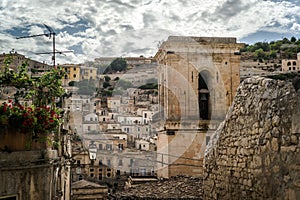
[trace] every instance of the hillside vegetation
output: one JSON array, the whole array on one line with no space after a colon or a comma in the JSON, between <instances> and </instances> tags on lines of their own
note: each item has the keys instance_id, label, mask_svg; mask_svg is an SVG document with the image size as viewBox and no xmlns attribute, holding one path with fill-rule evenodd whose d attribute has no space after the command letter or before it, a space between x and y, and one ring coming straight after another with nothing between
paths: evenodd
<instances>
[{"instance_id":1,"label":"hillside vegetation","mask_svg":"<svg viewBox=\"0 0 300 200\"><path fill-rule=\"evenodd\" d=\"M244 54L250 53L253 60L257 60L261 62L274 59L296 59L297 57L297 53L300 52L300 40L294 37L289 38L291 39L285 38L281 40L274 41L268 42L258 42L252 45L246 44L244 48L242 49L241 50L242 55Z\"/></svg>"}]
</instances>

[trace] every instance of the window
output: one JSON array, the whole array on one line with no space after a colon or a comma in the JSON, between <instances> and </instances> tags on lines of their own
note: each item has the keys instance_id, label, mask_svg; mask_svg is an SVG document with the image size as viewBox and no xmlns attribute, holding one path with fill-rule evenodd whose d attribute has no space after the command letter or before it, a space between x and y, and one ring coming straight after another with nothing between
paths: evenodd
<instances>
[{"instance_id":1,"label":"window","mask_svg":"<svg viewBox=\"0 0 300 200\"><path fill-rule=\"evenodd\" d=\"M81 175L79 175L78 178L79 182L81 180L83 180L83 176Z\"/></svg>"},{"instance_id":2,"label":"window","mask_svg":"<svg viewBox=\"0 0 300 200\"><path fill-rule=\"evenodd\" d=\"M133 166L134 160L132 159L130 159L130 166Z\"/></svg>"},{"instance_id":3,"label":"window","mask_svg":"<svg viewBox=\"0 0 300 200\"><path fill-rule=\"evenodd\" d=\"M102 150L103 146L102 144L98 144L98 149L101 150Z\"/></svg>"},{"instance_id":4,"label":"window","mask_svg":"<svg viewBox=\"0 0 300 200\"><path fill-rule=\"evenodd\" d=\"M94 173L92 173L91 172L90 177L94 177Z\"/></svg>"},{"instance_id":5,"label":"window","mask_svg":"<svg viewBox=\"0 0 300 200\"><path fill-rule=\"evenodd\" d=\"M76 174L81 174L81 167L76 167Z\"/></svg>"},{"instance_id":6,"label":"window","mask_svg":"<svg viewBox=\"0 0 300 200\"><path fill-rule=\"evenodd\" d=\"M123 150L123 144L119 143L118 146L119 150Z\"/></svg>"},{"instance_id":7,"label":"window","mask_svg":"<svg viewBox=\"0 0 300 200\"><path fill-rule=\"evenodd\" d=\"M77 160L77 165L80 165L80 160Z\"/></svg>"},{"instance_id":8,"label":"window","mask_svg":"<svg viewBox=\"0 0 300 200\"><path fill-rule=\"evenodd\" d=\"M74 67L73 70L76 71L76 67Z\"/></svg>"},{"instance_id":9,"label":"window","mask_svg":"<svg viewBox=\"0 0 300 200\"><path fill-rule=\"evenodd\" d=\"M98 178L100 179L98 180L102 180L102 173L100 173Z\"/></svg>"},{"instance_id":10,"label":"window","mask_svg":"<svg viewBox=\"0 0 300 200\"><path fill-rule=\"evenodd\" d=\"M109 158L107 161L107 165L110 166L111 164L111 162Z\"/></svg>"},{"instance_id":11,"label":"window","mask_svg":"<svg viewBox=\"0 0 300 200\"><path fill-rule=\"evenodd\" d=\"M101 166L103 164L101 159L100 161L99 159L99 165ZM99 168L99 170L100 170L100 169ZM102 169L101 168L101 170L102 170Z\"/></svg>"},{"instance_id":12,"label":"window","mask_svg":"<svg viewBox=\"0 0 300 200\"><path fill-rule=\"evenodd\" d=\"M94 168L90 168L90 172L94 172Z\"/></svg>"},{"instance_id":13,"label":"window","mask_svg":"<svg viewBox=\"0 0 300 200\"><path fill-rule=\"evenodd\" d=\"M73 74L73 78L76 78L76 74Z\"/></svg>"},{"instance_id":14,"label":"window","mask_svg":"<svg viewBox=\"0 0 300 200\"><path fill-rule=\"evenodd\" d=\"M118 164L120 165L118 166L122 166L123 164L122 159L120 159Z\"/></svg>"},{"instance_id":15,"label":"window","mask_svg":"<svg viewBox=\"0 0 300 200\"><path fill-rule=\"evenodd\" d=\"M291 66L291 62L289 62L288 61L287 66Z\"/></svg>"},{"instance_id":16,"label":"window","mask_svg":"<svg viewBox=\"0 0 300 200\"><path fill-rule=\"evenodd\" d=\"M296 61L293 61L293 65L296 65Z\"/></svg>"},{"instance_id":17,"label":"window","mask_svg":"<svg viewBox=\"0 0 300 200\"><path fill-rule=\"evenodd\" d=\"M88 131L92 130L91 129L90 125L89 127L88 125Z\"/></svg>"},{"instance_id":18,"label":"window","mask_svg":"<svg viewBox=\"0 0 300 200\"><path fill-rule=\"evenodd\" d=\"M144 118L147 118L147 113L144 113Z\"/></svg>"},{"instance_id":19,"label":"window","mask_svg":"<svg viewBox=\"0 0 300 200\"><path fill-rule=\"evenodd\" d=\"M210 140L210 136L206 136L206 144L207 146Z\"/></svg>"},{"instance_id":20,"label":"window","mask_svg":"<svg viewBox=\"0 0 300 200\"><path fill-rule=\"evenodd\" d=\"M296 67L293 67L293 70L296 70Z\"/></svg>"},{"instance_id":21,"label":"window","mask_svg":"<svg viewBox=\"0 0 300 200\"><path fill-rule=\"evenodd\" d=\"M93 121L93 119L94 118L90 117L90 121Z\"/></svg>"},{"instance_id":22,"label":"window","mask_svg":"<svg viewBox=\"0 0 300 200\"><path fill-rule=\"evenodd\" d=\"M112 151L112 144L106 144L106 150L110 151L111 149Z\"/></svg>"}]
</instances>

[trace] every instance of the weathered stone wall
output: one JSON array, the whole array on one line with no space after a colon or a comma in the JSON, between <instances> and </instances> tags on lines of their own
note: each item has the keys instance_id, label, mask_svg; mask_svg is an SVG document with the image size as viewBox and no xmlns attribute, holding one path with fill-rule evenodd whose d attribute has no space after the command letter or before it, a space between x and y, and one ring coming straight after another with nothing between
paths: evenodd
<instances>
[{"instance_id":1,"label":"weathered stone wall","mask_svg":"<svg viewBox=\"0 0 300 200\"><path fill-rule=\"evenodd\" d=\"M252 77L244 81L239 87L234 102L227 115L225 120L220 126L214 135L206 151L204 165L205 169L203 186L205 199L300 199L300 146L299 142L300 130L300 89L295 88L291 82L258 77Z\"/></svg>"},{"instance_id":2,"label":"weathered stone wall","mask_svg":"<svg viewBox=\"0 0 300 200\"><path fill-rule=\"evenodd\" d=\"M17 151L9 153L5 152L0 152L0 197L15 196L20 200L51 200L55 197L58 186L57 182L59 181L55 173L55 170L58 169L58 165L50 164L44 157L48 155L41 156L41 151Z\"/></svg>"}]
</instances>

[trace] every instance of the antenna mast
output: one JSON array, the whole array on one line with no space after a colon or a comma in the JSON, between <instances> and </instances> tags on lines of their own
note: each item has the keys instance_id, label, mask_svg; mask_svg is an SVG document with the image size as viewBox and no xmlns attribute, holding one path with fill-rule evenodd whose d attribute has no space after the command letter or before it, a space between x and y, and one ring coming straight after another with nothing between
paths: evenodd
<instances>
[{"instance_id":1,"label":"antenna mast","mask_svg":"<svg viewBox=\"0 0 300 200\"><path fill-rule=\"evenodd\" d=\"M16 39L20 39L27 38L43 36L49 37L50 40L51 36L53 40L52 45L52 52L38 53L36 54L52 54L53 67L55 67L55 54L58 53L62 54L63 53L74 52L72 51L56 51L55 46L55 36L56 34L51 27L45 24L43 24L48 31L49 31L48 33L33 35L17 37Z\"/></svg>"}]
</instances>

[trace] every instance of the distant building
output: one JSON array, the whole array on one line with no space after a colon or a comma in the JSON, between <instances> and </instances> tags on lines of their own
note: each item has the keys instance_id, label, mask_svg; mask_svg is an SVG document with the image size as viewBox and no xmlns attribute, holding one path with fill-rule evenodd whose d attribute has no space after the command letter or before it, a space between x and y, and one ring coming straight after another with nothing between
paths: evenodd
<instances>
[{"instance_id":1,"label":"distant building","mask_svg":"<svg viewBox=\"0 0 300 200\"><path fill-rule=\"evenodd\" d=\"M150 142L149 142L145 140L136 140L135 143L135 148L140 150L144 150L146 151L150 150Z\"/></svg>"},{"instance_id":2,"label":"distant building","mask_svg":"<svg viewBox=\"0 0 300 200\"><path fill-rule=\"evenodd\" d=\"M297 58L296 60L290 59L283 59L282 62L282 71L300 71L300 53L297 53Z\"/></svg>"},{"instance_id":3,"label":"distant building","mask_svg":"<svg viewBox=\"0 0 300 200\"><path fill-rule=\"evenodd\" d=\"M31 75L32 76L38 76L38 75L50 70L53 67L49 65L48 64L39 62L25 57L25 56L14 51L10 51L7 55L6 53L0 54L0 66L4 66L5 63L4 63L6 59L11 58L11 62L9 65L9 67L15 70L16 70L18 66L22 66L22 64L26 63L28 64L27 68Z\"/></svg>"},{"instance_id":4,"label":"distant building","mask_svg":"<svg viewBox=\"0 0 300 200\"><path fill-rule=\"evenodd\" d=\"M72 189L71 194L72 199L75 200L89 199L98 200L107 199L108 193L108 187L105 185L100 185L96 183L84 180L79 180L81 181L74 182L72 185Z\"/></svg>"},{"instance_id":5,"label":"distant building","mask_svg":"<svg viewBox=\"0 0 300 200\"><path fill-rule=\"evenodd\" d=\"M138 57L123 57L127 62L128 65L133 65L146 64L150 64L155 62L155 59L151 57L149 58L142 56ZM95 63L105 66L107 66L113 61L118 58L116 57L101 57L99 58L95 58Z\"/></svg>"},{"instance_id":6,"label":"distant building","mask_svg":"<svg viewBox=\"0 0 300 200\"><path fill-rule=\"evenodd\" d=\"M81 80L87 79L85 80L96 80L97 78L97 68L91 67L81 66Z\"/></svg>"},{"instance_id":7,"label":"distant building","mask_svg":"<svg viewBox=\"0 0 300 200\"><path fill-rule=\"evenodd\" d=\"M73 81L77 82L80 81L80 72L81 68L80 70L81 65L77 64L63 64L65 65L61 65L61 66L64 70L66 74L65 75L63 81L64 85L68 85L68 83Z\"/></svg>"},{"instance_id":8,"label":"distant building","mask_svg":"<svg viewBox=\"0 0 300 200\"><path fill-rule=\"evenodd\" d=\"M83 133L95 133L99 132L99 124L98 115L94 113L89 113L85 115L83 115L82 129L83 127Z\"/></svg>"},{"instance_id":9,"label":"distant building","mask_svg":"<svg viewBox=\"0 0 300 200\"><path fill-rule=\"evenodd\" d=\"M116 171L110 166L104 164L103 161L98 158L91 160L89 156L89 151L88 146L84 146L81 139L77 139L79 140L74 140L72 143L72 154L74 161L71 172L72 174L72 189L76 188L78 183L78 181L80 181L84 180L90 182L98 183L102 185L107 183L107 182L111 182L115 179L116 173ZM102 186L100 187L103 189L106 189ZM105 190L102 190L104 193L105 195ZM74 195L74 191L72 194ZM80 199L82 198L77 198Z\"/></svg>"}]
</instances>

